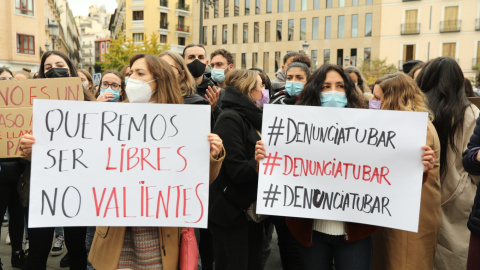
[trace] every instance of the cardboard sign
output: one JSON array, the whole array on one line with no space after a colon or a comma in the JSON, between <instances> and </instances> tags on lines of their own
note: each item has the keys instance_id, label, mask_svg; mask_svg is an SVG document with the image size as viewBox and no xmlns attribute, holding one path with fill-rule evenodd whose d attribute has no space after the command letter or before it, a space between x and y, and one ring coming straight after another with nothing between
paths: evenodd
<instances>
[{"instance_id":1,"label":"cardboard sign","mask_svg":"<svg viewBox=\"0 0 480 270\"><path fill-rule=\"evenodd\" d=\"M0 81L0 158L20 157L19 146L19 140L22 135L32 133L32 110L33 100L38 99L73 100L83 100L83 88L80 78L61 78L57 79L46 79L24 80L19 81L15 80L4 81Z\"/></svg>"},{"instance_id":2,"label":"cardboard sign","mask_svg":"<svg viewBox=\"0 0 480 270\"><path fill-rule=\"evenodd\" d=\"M101 80L101 73L95 73L94 75L93 73L94 85L99 85Z\"/></svg>"},{"instance_id":3,"label":"cardboard sign","mask_svg":"<svg viewBox=\"0 0 480 270\"><path fill-rule=\"evenodd\" d=\"M148 104L35 100L33 110L35 142L32 151L32 172L30 194L29 227L84 226L170 226L207 227L209 178L209 143L207 138L210 128L210 106L192 105Z\"/></svg>"},{"instance_id":4,"label":"cardboard sign","mask_svg":"<svg viewBox=\"0 0 480 270\"><path fill-rule=\"evenodd\" d=\"M265 105L263 117L262 137L267 153L266 158L260 162L257 201L257 212L261 214L301 217L328 220L335 220L369 224L417 232L418 226L423 170L421 157L426 140L428 113L357 109L298 106Z\"/></svg>"}]
</instances>

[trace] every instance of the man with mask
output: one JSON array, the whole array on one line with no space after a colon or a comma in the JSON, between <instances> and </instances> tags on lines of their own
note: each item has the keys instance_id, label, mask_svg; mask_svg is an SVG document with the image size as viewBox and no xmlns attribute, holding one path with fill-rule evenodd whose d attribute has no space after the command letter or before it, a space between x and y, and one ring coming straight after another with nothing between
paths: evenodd
<instances>
[{"instance_id":1,"label":"man with mask","mask_svg":"<svg viewBox=\"0 0 480 270\"><path fill-rule=\"evenodd\" d=\"M288 53L284 56L283 60L283 64L281 68L277 70L276 75L275 73L276 77L273 81L271 81L273 92L271 93L272 95L280 91L285 90L286 76L286 70L291 63L293 62L293 58L297 55L301 53L293 51Z\"/></svg>"},{"instance_id":2,"label":"man with mask","mask_svg":"<svg viewBox=\"0 0 480 270\"><path fill-rule=\"evenodd\" d=\"M209 86L211 87L216 86L206 73L205 75L206 66L210 63L206 58L206 50L202 44L189 44L184 48L183 52L183 56L190 72L195 79L195 83L197 87L197 92L200 96L205 97L207 90Z\"/></svg>"},{"instance_id":3,"label":"man with mask","mask_svg":"<svg viewBox=\"0 0 480 270\"><path fill-rule=\"evenodd\" d=\"M234 62L233 55L229 52L224 49L219 49L211 53L211 78L220 88L225 88L225 78L229 71L234 68Z\"/></svg>"}]
</instances>

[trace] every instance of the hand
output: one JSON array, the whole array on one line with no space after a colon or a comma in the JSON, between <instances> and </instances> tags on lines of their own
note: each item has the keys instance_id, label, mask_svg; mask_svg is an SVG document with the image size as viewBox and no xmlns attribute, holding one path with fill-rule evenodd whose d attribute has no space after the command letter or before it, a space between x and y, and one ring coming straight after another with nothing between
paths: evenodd
<instances>
[{"instance_id":1,"label":"hand","mask_svg":"<svg viewBox=\"0 0 480 270\"><path fill-rule=\"evenodd\" d=\"M101 94L97 97L97 101L103 102L107 102L113 99L113 93L109 92L105 92Z\"/></svg>"},{"instance_id":2,"label":"hand","mask_svg":"<svg viewBox=\"0 0 480 270\"><path fill-rule=\"evenodd\" d=\"M437 161L436 158L435 152L431 149L431 147L425 145L421 147L424 151L422 155L422 162L424 166L424 173L432 169Z\"/></svg>"},{"instance_id":3,"label":"hand","mask_svg":"<svg viewBox=\"0 0 480 270\"><path fill-rule=\"evenodd\" d=\"M209 135L208 133L208 139L210 143L210 153L212 157L216 159L220 153L223 148L223 142L217 134L210 133Z\"/></svg>"},{"instance_id":4,"label":"hand","mask_svg":"<svg viewBox=\"0 0 480 270\"><path fill-rule=\"evenodd\" d=\"M258 163L259 161L265 158L266 152L264 146L264 142L260 140L258 141L257 142L255 148L255 159Z\"/></svg>"},{"instance_id":5,"label":"hand","mask_svg":"<svg viewBox=\"0 0 480 270\"><path fill-rule=\"evenodd\" d=\"M22 136L20 140L20 145L19 147L22 152L26 155L30 154L32 150L32 146L35 142L35 138L34 136L29 134L26 134Z\"/></svg>"},{"instance_id":6,"label":"hand","mask_svg":"<svg viewBox=\"0 0 480 270\"><path fill-rule=\"evenodd\" d=\"M207 91L207 93L205 96L205 97L208 101L210 104L212 108L212 111L214 111L218 100L221 89L217 88L218 87L213 86L213 90L209 85Z\"/></svg>"},{"instance_id":7,"label":"hand","mask_svg":"<svg viewBox=\"0 0 480 270\"><path fill-rule=\"evenodd\" d=\"M475 159L477 162L480 162L480 151L479 151L476 156Z\"/></svg>"}]
</instances>

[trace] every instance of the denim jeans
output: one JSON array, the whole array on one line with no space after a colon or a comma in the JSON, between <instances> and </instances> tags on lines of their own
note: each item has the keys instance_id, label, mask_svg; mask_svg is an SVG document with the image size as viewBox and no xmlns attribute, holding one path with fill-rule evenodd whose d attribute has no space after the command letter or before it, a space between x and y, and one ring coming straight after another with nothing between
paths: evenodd
<instances>
[{"instance_id":1,"label":"denim jeans","mask_svg":"<svg viewBox=\"0 0 480 270\"><path fill-rule=\"evenodd\" d=\"M370 236L360 240L352 242L345 242L343 239L344 235L337 236L324 234L317 231L313 231L313 245L310 247L306 247L302 245L300 255L302 259L303 269L332 269L333 261L335 265L335 270L367 270L371 269L372 255L372 242Z\"/></svg>"},{"instance_id":2,"label":"denim jeans","mask_svg":"<svg viewBox=\"0 0 480 270\"><path fill-rule=\"evenodd\" d=\"M96 228L97 227L87 227L85 242L86 250L87 254L87 258L89 258L88 257L93 240L95 234ZM88 270L94 270L94 268L87 259L87 269Z\"/></svg>"}]
</instances>

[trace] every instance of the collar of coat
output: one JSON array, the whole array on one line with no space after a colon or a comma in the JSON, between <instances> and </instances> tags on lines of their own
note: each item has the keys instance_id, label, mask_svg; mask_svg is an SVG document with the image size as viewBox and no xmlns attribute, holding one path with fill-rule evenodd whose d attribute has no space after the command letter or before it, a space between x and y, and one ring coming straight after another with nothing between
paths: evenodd
<instances>
[{"instance_id":1,"label":"collar of coat","mask_svg":"<svg viewBox=\"0 0 480 270\"><path fill-rule=\"evenodd\" d=\"M261 131L262 121L262 110L256 106L256 104L245 95L239 91L235 88L228 85L225 89L225 93L222 99L222 109L230 108L240 113L245 116L250 123L259 131Z\"/></svg>"}]
</instances>

